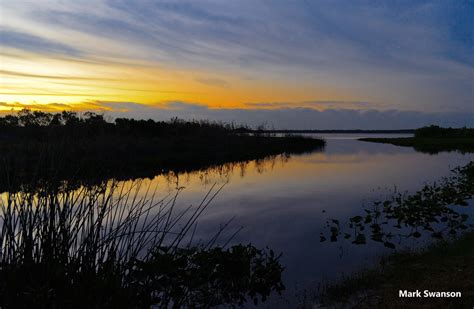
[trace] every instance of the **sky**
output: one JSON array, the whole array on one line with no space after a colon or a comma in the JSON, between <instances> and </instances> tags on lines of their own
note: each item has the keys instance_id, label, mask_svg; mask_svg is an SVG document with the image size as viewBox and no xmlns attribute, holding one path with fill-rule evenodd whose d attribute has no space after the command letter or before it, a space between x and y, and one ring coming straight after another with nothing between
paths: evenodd
<instances>
[{"instance_id":1,"label":"sky","mask_svg":"<svg viewBox=\"0 0 474 309\"><path fill-rule=\"evenodd\" d=\"M286 129L346 129L359 128L388 129L411 128L429 124L453 126L474 126L474 1L384 1L240 0L232 1L210 0L93 0L0 0L0 114L26 107L48 111L73 110L94 110L116 117L150 118L164 120L174 117L217 120Z\"/></svg>"}]
</instances>

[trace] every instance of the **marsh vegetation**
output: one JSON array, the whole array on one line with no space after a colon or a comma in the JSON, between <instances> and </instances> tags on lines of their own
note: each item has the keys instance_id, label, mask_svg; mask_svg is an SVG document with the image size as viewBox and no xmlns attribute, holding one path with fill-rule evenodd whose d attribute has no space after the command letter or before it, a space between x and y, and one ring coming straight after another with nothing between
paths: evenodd
<instances>
[{"instance_id":1,"label":"marsh vegetation","mask_svg":"<svg viewBox=\"0 0 474 309\"><path fill-rule=\"evenodd\" d=\"M141 179L158 175L177 175L184 171L232 169L253 160L256 165L280 155L287 159L290 154L322 149L325 141L294 136L279 137L241 127L208 122L174 120L163 122L116 119L108 122L102 115L91 113L79 114L68 112L53 114L24 110L17 114L0 118L0 172L0 284L0 307L5 308L119 308L151 308L212 307L222 305L239 306L249 302L260 303L274 293L281 293L284 289L280 256L270 249L261 249L246 243L231 243L233 232L225 239L227 224L217 225L215 234L207 239L195 238L198 220L222 188L213 187L196 206L176 207L183 188L177 185L174 193L163 198L151 184L144 187Z\"/></svg>"},{"instance_id":2,"label":"marsh vegetation","mask_svg":"<svg viewBox=\"0 0 474 309\"><path fill-rule=\"evenodd\" d=\"M453 176L445 178L436 183L425 185L422 189L410 194L396 191L391 198L383 201L375 201L371 208L364 208L364 213L350 218L347 223L347 227L337 219L329 219L328 223L329 235L321 234L321 242L329 239L334 242L342 238L348 240L357 245L365 245L369 239L382 244L386 247L395 248L396 242L401 243L404 238L421 238L424 232L438 239L442 239L448 235L454 236L473 227L472 222L469 221L469 214L461 209L469 206L469 201L474 195L474 161L464 166L453 170Z\"/></svg>"},{"instance_id":3,"label":"marsh vegetation","mask_svg":"<svg viewBox=\"0 0 474 309\"><path fill-rule=\"evenodd\" d=\"M81 115L71 112L53 114L24 110L15 115L8 115L0 119L0 191L14 190L24 183L31 184L35 182L58 182L63 180L76 181L82 183L98 183L111 178L123 180L150 177L164 173L198 170L230 162L239 162L263 159L267 157L282 154L287 155L321 150L325 144L324 140L290 135L279 137L256 131L240 126L202 121L186 121L174 119L168 122L157 122L152 120L116 119L112 122L106 120L103 115L88 113Z\"/></svg>"},{"instance_id":4,"label":"marsh vegetation","mask_svg":"<svg viewBox=\"0 0 474 309\"><path fill-rule=\"evenodd\" d=\"M208 307L226 304L231 305L240 305L250 300L256 303L263 301L273 292L281 292L284 288L281 278L283 268L279 262L279 256L269 249L262 250L250 245L217 246L217 241L224 227L216 231L215 237L205 240L193 239L198 219L222 188L213 187L196 206L190 206L179 211L175 209L180 189L173 195L159 200L153 187L141 187L141 182L123 183L108 182L98 186L83 187L79 190L69 191L65 190L6 193L2 195L0 202L0 302L2 308L147 308L154 306L161 308Z\"/></svg>"},{"instance_id":5,"label":"marsh vegetation","mask_svg":"<svg viewBox=\"0 0 474 309\"><path fill-rule=\"evenodd\" d=\"M412 147L419 151L434 154L445 151L474 152L474 129L470 128L442 128L438 126L430 126L418 129L414 131L414 137L392 138L362 138L361 141L392 144L397 146Z\"/></svg>"}]
</instances>

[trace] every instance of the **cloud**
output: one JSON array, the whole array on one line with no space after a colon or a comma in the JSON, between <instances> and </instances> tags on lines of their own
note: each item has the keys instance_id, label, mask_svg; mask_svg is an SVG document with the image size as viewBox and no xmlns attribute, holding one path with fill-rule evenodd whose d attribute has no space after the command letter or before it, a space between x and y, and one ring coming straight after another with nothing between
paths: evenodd
<instances>
[{"instance_id":1,"label":"cloud","mask_svg":"<svg viewBox=\"0 0 474 309\"><path fill-rule=\"evenodd\" d=\"M81 112L85 111L106 112L110 111L117 112L123 112L125 111L117 108L112 109L105 104L98 102L87 102L79 104L50 103L48 104L25 104L16 102L14 103L0 102L0 114L9 114L18 112L18 111L26 108L35 111L41 111L53 113L65 111L74 111ZM139 104L134 104L135 108L139 108Z\"/></svg>"},{"instance_id":2,"label":"cloud","mask_svg":"<svg viewBox=\"0 0 474 309\"><path fill-rule=\"evenodd\" d=\"M20 49L29 50L33 50L37 52L50 53L65 54L73 56L77 56L81 53L79 51L65 44L58 42L39 37L31 34L14 31L4 30L0 29L0 43L5 47L12 47Z\"/></svg>"},{"instance_id":3,"label":"cloud","mask_svg":"<svg viewBox=\"0 0 474 309\"><path fill-rule=\"evenodd\" d=\"M166 65L177 70L181 69L210 72L216 77L194 79L200 83L222 88L228 86L226 75L230 74L283 84L298 84L307 89L331 88L349 94L354 101L382 102L391 108L436 111L473 110L472 81L474 77L474 58L472 54L473 19L474 5L473 1L436 1L368 2L284 0L264 1L243 0L239 1L197 0L172 1L84 0L69 2L54 0L18 0L2 2L2 27L10 27L4 33L6 45L29 51L73 54L86 60L103 59L119 59L124 62L145 61Z\"/></svg>"},{"instance_id":4,"label":"cloud","mask_svg":"<svg viewBox=\"0 0 474 309\"><path fill-rule=\"evenodd\" d=\"M151 105L139 104L132 102L89 102L80 108L106 113L110 117L129 117L140 119L168 120L175 117L186 119L220 121L231 123L244 124L255 127L264 123L268 129L403 129L416 128L432 124L455 127L474 126L474 112L466 113L459 112L439 113L428 113L412 111L384 110L329 109L321 111L310 108L296 108L284 107L272 109L259 108L245 109L210 109L206 105L184 102L168 102ZM66 109L78 109L75 105L70 106L64 105L56 105L52 106L30 106L30 108L39 108L54 111ZM0 107L6 108L11 107L18 109L21 105L13 105L2 103Z\"/></svg>"},{"instance_id":5,"label":"cloud","mask_svg":"<svg viewBox=\"0 0 474 309\"><path fill-rule=\"evenodd\" d=\"M47 79L68 80L83 80L88 81L101 80L101 81L105 80L109 80L116 81L114 80L119 80L121 79L116 79L108 78L108 79L101 77L100 78L96 77L90 77L68 76L55 75L35 74L19 72L18 72L0 69L0 75L6 75L18 77L25 77L34 78Z\"/></svg>"},{"instance_id":6,"label":"cloud","mask_svg":"<svg viewBox=\"0 0 474 309\"><path fill-rule=\"evenodd\" d=\"M203 84L221 88L225 88L229 87L229 83L222 79L216 78L199 78L195 80Z\"/></svg>"},{"instance_id":7,"label":"cloud","mask_svg":"<svg viewBox=\"0 0 474 309\"><path fill-rule=\"evenodd\" d=\"M358 109L365 109L377 107L381 108L381 104L376 104L368 102L354 101L305 101L303 102L250 102L243 104L249 108L309 108L321 110L326 109L345 109L349 108Z\"/></svg>"}]
</instances>

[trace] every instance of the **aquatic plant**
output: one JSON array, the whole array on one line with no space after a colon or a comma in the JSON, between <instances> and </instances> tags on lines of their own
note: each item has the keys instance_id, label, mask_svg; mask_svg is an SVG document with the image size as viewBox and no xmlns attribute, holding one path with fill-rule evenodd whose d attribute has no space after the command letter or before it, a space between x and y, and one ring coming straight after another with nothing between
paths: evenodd
<instances>
[{"instance_id":1,"label":"aquatic plant","mask_svg":"<svg viewBox=\"0 0 474 309\"><path fill-rule=\"evenodd\" d=\"M320 240L325 241L328 237L332 241L337 241L341 238L349 240L354 244L366 244L368 239L380 243L389 248L395 248L394 239L413 238L421 238L423 233L429 233L433 238L441 239L449 235L456 235L461 231L469 229L472 225L469 221L469 215L456 207L468 207L468 201L474 197L474 161L463 167L459 167L453 170L454 176L444 178L440 182L426 185L420 190L412 194L395 193L390 199L383 201L375 201L371 208L364 209L365 214L349 218L347 226L343 226L338 219L328 219L327 224L330 233L321 233Z\"/></svg>"}]
</instances>

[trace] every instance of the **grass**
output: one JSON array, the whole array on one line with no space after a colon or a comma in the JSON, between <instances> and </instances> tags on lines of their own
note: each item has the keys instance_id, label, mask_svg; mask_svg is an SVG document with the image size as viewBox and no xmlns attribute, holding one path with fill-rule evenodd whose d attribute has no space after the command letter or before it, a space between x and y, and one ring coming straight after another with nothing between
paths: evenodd
<instances>
[{"instance_id":1,"label":"grass","mask_svg":"<svg viewBox=\"0 0 474 309\"><path fill-rule=\"evenodd\" d=\"M164 199L157 199L155 188L143 187L139 181L131 184L120 184L108 182L98 186L84 187L74 191L61 189L8 193L0 195L0 308L149 308L153 306L164 308L208 307L222 305L241 305L250 299L255 302L264 301L272 292L281 292L284 288L281 279L283 269L278 261L279 257L270 250L261 250L249 245L238 245L230 247L215 245L224 227L218 230L215 236L204 242L193 241L197 220L221 189L212 188L198 205L177 210L175 206L181 188L175 194Z\"/></svg>"},{"instance_id":2,"label":"grass","mask_svg":"<svg viewBox=\"0 0 474 309\"><path fill-rule=\"evenodd\" d=\"M378 268L361 272L345 279L338 283L326 286L319 300L329 307L347 306L357 308L471 308L474 304L474 232L469 232L457 240L450 242L445 241L439 242L422 251L416 252L400 252L394 253L382 259ZM413 291L417 290L442 291L459 291L463 294L461 299L449 298L399 298L399 290Z\"/></svg>"}]
</instances>

